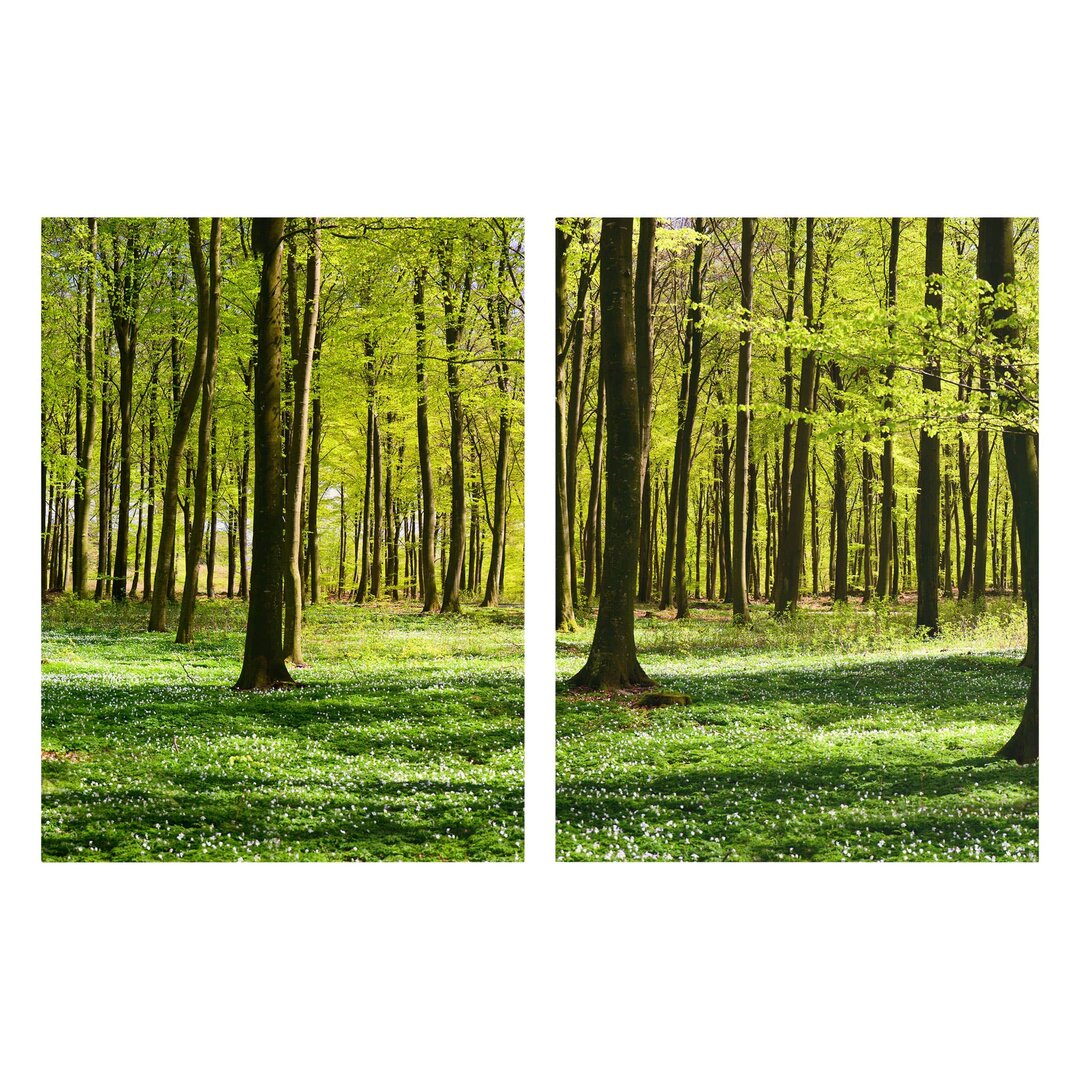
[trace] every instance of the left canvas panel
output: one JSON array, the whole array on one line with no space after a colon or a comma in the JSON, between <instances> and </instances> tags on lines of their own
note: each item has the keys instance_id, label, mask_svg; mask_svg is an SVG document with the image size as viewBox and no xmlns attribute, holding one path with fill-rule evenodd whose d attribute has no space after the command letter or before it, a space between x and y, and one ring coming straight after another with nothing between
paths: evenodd
<instances>
[{"instance_id":1,"label":"left canvas panel","mask_svg":"<svg viewBox=\"0 0 1080 1080\"><path fill-rule=\"evenodd\" d=\"M521 218L79 218L42 219L41 582L42 606L42 859L48 861L380 861L519 860L523 858L524 702L524 242Z\"/></svg>"}]
</instances>

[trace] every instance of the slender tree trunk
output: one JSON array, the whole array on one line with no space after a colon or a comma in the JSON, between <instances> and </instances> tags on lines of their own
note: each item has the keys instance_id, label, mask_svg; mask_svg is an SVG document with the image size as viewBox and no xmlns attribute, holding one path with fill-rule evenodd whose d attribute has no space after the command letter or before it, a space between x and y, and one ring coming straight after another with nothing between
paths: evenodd
<instances>
[{"instance_id":1,"label":"slender tree trunk","mask_svg":"<svg viewBox=\"0 0 1080 1080\"><path fill-rule=\"evenodd\" d=\"M294 404L291 422L292 437L288 449L285 518L285 554L283 655L285 659L297 666L303 666L302 641L302 623L304 580L301 568L302 532L302 519L311 380L318 320L321 283L321 253L319 220L314 217L311 221L310 251L307 262L303 329L298 351L293 354L295 361L293 376Z\"/></svg>"},{"instance_id":2,"label":"slender tree trunk","mask_svg":"<svg viewBox=\"0 0 1080 1080\"><path fill-rule=\"evenodd\" d=\"M634 636L634 612L640 503L640 459L641 451L638 392L633 337L633 219L604 219L601 227L600 248L601 367L607 403L607 488L622 493L607 505L604 565L596 625L586 665L571 679L571 686L596 689L651 684L637 660Z\"/></svg>"},{"instance_id":3,"label":"slender tree trunk","mask_svg":"<svg viewBox=\"0 0 1080 1080\"><path fill-rule=\"evenodd\" d=\"M435 573L435 507L427 412L427 382L425 364L427 345L424 291L424 271L419 271L414 278L414 315L416 331L417 431L422 504L420 565L422 585L423 612L432 612L437 602L437 581Z\"/></svg>"},{"instance_id":4,"label":"slender tree trunk","mask_svg":"<svg viewBox=\"0 0 1080 1080\"><path fill-rule=\"evenodd\" d=\"M199 302L196 353L192 369L177 406L165 477L161 538L159 544L148 630L162 632L166 630L165 620L176 535L176 514L179 501L179 474L185 451L186 438L196 403L202 390L208 363L210 329L209 324L210 306L208 298ZM189 226L189 246L197 280L202 280L205 275L197 218L196 226ZM189 576L194 580L195 573L189 570ZM200 284L200 291L209 286ZM178 369L173 379L178 379Z\"/></svg>"},{"instance_id":5,"label":"slender tree trunk","mask_svg":"<svg viewBox=\"0 0 1080 1080\"><path fill-rule=\"evenodd\" d=\"M443 614L458 613L460 609L461 578L464 565L465 550L466 500L464 458L464 418L460 384L460 348L462 343L467 303L471 290L472 269L467 267L463 273L460 293L456 295L452 285L451 266L452 250L449 242L440 248L439 256L443 287L444 333L447 350L447 375L450 418L451 508L450 539L446 580L441 608Z\"/></svg>"},{"instance_id":6,"label":"slender tree trunk","mask_svg":"<svg viewBox=\"0 0 1080 1080\"><path fill-rule=\"evenodd\" d=\"M198 292L199 324L203 331L203 342L201 346L205 353L193 510L187 550L185 582L176 638L177 643L190 643L193 639L195 605L197 589L198 567L202 551L209 472L211 468L211 441L220 315L220 254L221 218L211 219L209 268L203 264L200 218L189 218L189 239Z\"/></svg>"},{"instance_id":7,"label":"slender tree trunk","mask_svg":"<svg viewBox=\"0 0 1080 1080\"><path fill-rule=\"evenodd\" d=\"M320 466L322 425L321 394L313 398L312 409L311 442L311 459L309 489L309 502L307 528L307 571L310 585L309 602L313 605L318 604L320 599L320 579L318 529L318 515L320 500ZM316 359L320 353L321 340L317 334L316 341Z\"/></svg>"},{"instance_id":8,"label":"slender tree trunk","mask_svg":"<svg viewBox=\"0 0 1080 1080\"><path fill-rule=\"evenodd\" d=\"M940 480L940 442L936 424L932 427L924 423L920 433L918 491L916 506L916 561L918 597L916 627L933 637L939 633L938 576L939 562ZM926 222L925 291L925 304L940 328L943 300L941 277L943 269L944 218L928 218ZM932 329L927 334L924 346L924 367L921 386L927 394L939 395L941 389L940 366Z\"/></svg>"},{"instance_id":9,"label":"slender tree trunk","mask_svg":"<svg viewBox=\"0 0 1080 1080\"><path fill-rule=\"evenodd\" d=\"M366 337L364 341L368 401L365 458L365 479L361 531L360 560L354 559L354 563L359 561L360 565L356 602L363 603L368 595L370 515L371 507L372 473L375 467L375 460L377 436L375 411L374 360L374 344Z\"/></svg>"},{"instance_id":10,"label":"slender tree trunk","mask_svg":"<svg viewBox=\"0 0 1080 1080\"><path fill-rule=\"evenodd\" d=\"M774 605L778 602L777 589L781 582L781 575L778 571L780 554L784 549L790 511L791 463L792 437L795 424L791 417L794 402L793 393L794 384L792 346L787 342L784 347L784 374L782 379L784 390L785 417L780 485L778 495L777 532L776 544L777 568L772 597ZM788 235L785 322L785 331L793 324L797 294L796 289L798 218L787 218ZM838 412L843 404L837 404Z\"/></svg>"},{"instance_id":11,"label":"slender tree trunk","mask_svg":"<svg viewBox=\"0 0 1080 1080\"><path fill-rule=\"evenodd\" d=\"M885 376L886 391L883 403L884 415L881 428L883 444L880 466L882 485L881 516L877 594L879 598L885 598L892 578L892 546L891 539L893 531L894 471L891 410L892 406L891 386L895 371L895 365L890 357L886 365ZM895 331L894 323L897 298L897 268L900 227L900 218L891 218L887 287L887 306L889 325L890 349Z\"/></svg>"},{"instance_id":12,"label":"slender tree trunk","mask_svg":"<svg viewBox=\"0 0 1080 1080\"><path fill-rule=\"evenodd\" d=\"M73 535L73 591L80 598L87 595L88 550L89 536L89 477L95 437L97 408L95 391L96 383L95 363L96 311L96 278L97 218L87 218L88 232L88 260L87 287L84 316L85 320L82 338L85 386L85 418L77 451L76 479Z\"/></svg>"},{"instance_id":13,"label":"slender tree trunk","mask_svg":"<svg viewBox=\"0 0 1080 1080\"><path fill-rule=\"evenodd\" d=\"M734 491L735 495L732 580L733 621L738 622L749 622L749 605L747 595L747 567L746 563L748 514L747 485L749 470L750 434L751 370L753 295L753 247L756 219L743 217L742 221L741 242L741 314L743 325L740 334L737 382L737 402Z\"/></svg>"},{"instance_id":14,"label":"slender tree trunk","mask_svg":"<svg viewBox=\"0 0 1080 1080\"><path fill-rule=\"evenodd\" d=\"M207 570L206 595L209 600L215 597L215 572L218 524L218 495L220 475L217 466L217 438L215 418L212 424L210 450L210 487L209 518L207 542L207 557L206 564Z\"/></svg>"},{"instance_id":15,"label":"slender tree trunk","mask_svg":"<svg viewBox=\"0 0 1080 1080\"><path fill-rule=\"evenodd\" d=\"M260 291L255 321L259 339L254 384L254 417L255 463L251 584L243 667L235 688L241 690L283 688L295 685L284 661L282 632L284 551L284 521L282 465L281 388L283 322L281 274L284 218L254 219L252 231L252 250L262 257Z\"/></svg>"},{"instance_id":16,"label":"slender tree trunk","mask_svg":"<svg viewBox=\"0 0 1080 1080\"><path fill-rule=\"evenodd\" d=\"M683 440L676 534L675 563L675 593L677 618L689 617L687 589L686 545L689 514L689 482L692 463L693 434L700 378L702 332L701 328L702 272L703 240L704 220L698 217L693 224L698 237L695 248L691 277L689 328L690 338L690 366L687 386L686 411L681 432Z\"/></svg>"},{"instance_id":17,"label":"slender tree trunk","mask_svg":"<svg viewBox=\"0 0 1080 1080\"><path fill-rule=\"evenodd\" d=\"M99 459L98 551L95 600L101 601L109 594L108 583L109 541L110 523L112 511L111 498L111 451L113 431L112 410L108 391L109 375L107 349L102 359L101 386L101 437Z\"/></svg>"},{"instance_id":18,"label":"slender tree trunk","mask_svg":"<svg viewBox=\"0 0 1080 1080\"><path fill-rule=\"evenodd\" d=\"M134 373L138 331L137 310L139 295L136 246L138 241L129 234L126 241L126 256L122 267L118 255L114 258L114 278L109 293L113 327L118 349L120 371L118 401L120 428L119 493L117 512L116 555L112 574L111 593L114 602L123 603L127 598L127 573L130 517L131 469L131 440Z\"/></svg>"},{"instance_id":19,"label":"slender tree trunk","mask_svg":"<svg viewBox=\"0 0 1080 1080\"><path fill-rule=\"evenodd\" d=\"M569 515L567 447L568 438L567 391L567 364L571 338L566 329L567 255L571 240L568 221L560 221L556 227L556 445L556 614L556 631L571 632L578 629L574 610L573 565L571 523Z\"/></svg>"},{"instance_id":20,"label":"slender tree trunk","mask_svg":"<svg viewBox=\"0 0 1080 1080\"><path fill-rule=\"evenodd\" d=\"M815 394L817 355L814 349L808 349L803 358L800 377L799 398L799 413L794 446L788 521L784 537L784 546L777 564L777 575L783 579L777 586L775 613L781 615L795 612L799 597L800 572L803 558L805 507L812 427L812 410ZM814 218L806 218L807 233L806 264L804 280L804 316L808 330L813 328L813 294Z\"/></svg>"}]
</instances>

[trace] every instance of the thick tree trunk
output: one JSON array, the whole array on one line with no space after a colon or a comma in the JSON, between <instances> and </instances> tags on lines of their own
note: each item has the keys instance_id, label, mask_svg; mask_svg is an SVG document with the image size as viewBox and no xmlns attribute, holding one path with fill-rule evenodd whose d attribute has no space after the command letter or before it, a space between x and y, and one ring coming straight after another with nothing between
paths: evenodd
<instances>
[{"instance_id":1,"label":"thick tree trunk","mask_svg":"<svg viewBox=\"0 0 1080 1080\"><path fill-rule=\"evenodd\" d=\"M1019 329L1016 325L1014 302L1010 292L1014 275L1012 218L982 218L979 224L978 275L994 292L986 298L987 315L992 306L992 333L1001 351L995 364L999 401L1006 418L1002 438L1019 538L1021 569L1027 613L1028 644L1024 663L1033 670L1026 706L1017 730L997 755L1022 764L1031 764L1038 760L1038 651L1039 596L1038 577L1038 455L1035 435L1017 426L1007 414L1020 403L1018 376L1008 351L1019 344Z\"/></svg>"},{"instance_id":2,"label":"thick tree trunk","mask_svg":"<svg viewBox=\"0 0 1080 1080\"><path fill-rule=\"evenodd\" d=\"M286 660L298 666L303 666L301 631L303 606L304 581L301 568L303 495L308 435L308 420L312 371L318 322L321 281L321 255L319 221L315 217L311 221L310 251L307 262L303 327L298 351L293 354L295 361L293 377L294 403L292 418L292 436L288 450L285 519L285 554L283 654Z\"/></svg>"},{"instance_id":3,"label":"thick tree trunk","mask_svg":"<svg viewBox=\"0 0 1080 1080\"><path fill-rule=\"evenodd\" d=\"M256 315L258 346L254 383L255 461L251 583L243 667L235 688L239 690L286 688L295 684L284 662L282 633L284 548L284 513L282 489L281 379L283 322L281 284L283 218L254 219L252 233L253 252L262 257L260 292Z\"/></svg>"},{"instance_id":4,"label":"thick tree trunk","mask_svg":"<svg viewBox=\"0 0 1080 1080\"><path fill-rule=\"evenodd\" d=\"M204 326L206 358L204 369L193 508L186 555L186 575L176 638L177 643L190 643L193 639L194 617L199 563L202 550L209 473L211 469L211 442L220 314L220 252L221 218L212 218L211 223L209 268L203 264L200 218L190 218L189 223L189 236L198 291L199 323Z\"/></svg>"},{"instance_id":5,"label":"thick tree trunk","mask_svg":"<svg viewBox=\"0 0 1080 1080\"><path fill-rule=\"evenodd\" d=\"M924 424L920 433L918 487L916 506L916 561L918 597L916 627L933 637L939 633L939 524L941 512L940 503L940 441L935 424L932 428ZM926 222L925 291L925 304L940 327L943 299L941 278L943 267L944 218L928 218ZM924 347L925 359L921 386L927 394L939 395L941 390L940 367L931 329L928 333Z\"/></svg>"},{"instance_id":6,"label":"thick tree trunk","mask_svg":"<svg viewBox=\"0 0 1080 1080\"><path fill-rule=\"evenodd\" d=\"M606 477L608 491L620 491L620 497L607 503L604 563L595 631L585 666L570 680L573 687L599 689L652 684L638 663L634 636L635 596L640 503L640 426L633 323L633 219L603 219L600 246L601 368L607 403L607 458Z\"/></svg>"},{"instance_id":7,"label":"thick tree trunk","mask_svg":"<svg viewBox=\"0 0 1080 1080\"><path fill-rule=\"evenodd\" d=\"M776 549L778 569L780 553L784 550L790 512L791 464L792 438L795 424L791 417L794 402L793 395L794 384L792 346L787 342L784 347L784 372L783 376L785 415L781 472L778 500ZM785 330L793 323L797 293L796 288L798 218L787 218L788 234L785 321ZM777 568L772 596L773 604L778 598L777 590L781 582L781 576ZM838 412L843 404L837 404Z\"/></svg>"}]
</instances>

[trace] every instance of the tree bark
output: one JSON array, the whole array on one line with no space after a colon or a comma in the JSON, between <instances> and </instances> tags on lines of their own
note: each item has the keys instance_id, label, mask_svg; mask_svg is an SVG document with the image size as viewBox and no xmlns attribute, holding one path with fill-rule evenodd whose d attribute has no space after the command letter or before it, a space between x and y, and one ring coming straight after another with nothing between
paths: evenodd
<instances>
[{"instance_id":1,"label":"tree bark","mask_svg":"<svg viewBox=\"0 0 1080 1080\"><path fill-rule=\"evenodd\" d=\"M252 250L262 258L260 291L256 315L258 342L254 384L254 423L255 461L251 584L243 667L235 688L239 690L263 690L295 686L284 661L282 632L284 549L284 511L282 493L281 379L283 322L281 273L284 218L254 219L252 231Z\"/></svg>"},{"instance_id":2,"label":"tree bark","mask_svg":"<svg viewBox=\"0 0 1080 1080\"><path fill-rule=\"evenodd\" d=\"M789 504L789 518L777 564L778 579L775 606L775 615L793 614L797 608L804 539L805 506L812 428L812 413L816 377L817 355L814 349L808 349L802 360L799 393L799 414L794 445ZM808 330L813 328L813 292L814 218L806 218L807 240L803 298L804 316Z\"/></svg>"},{"instance_id":3,"label":"tree bark","mask_svg":"<svg viewBox=\"0 0 1080 1080\"><path fill-rule=\"evenodd\" d=\"M1017 730L997 755L1023 764L1031 764L1038 760L1039 602L1038 569L1038 463L1036 435L1018 426L1009 414L1019 403L1018 375L1012 365L1010 352L1019 344L1019 329L1016 324L1014 302L1010 291L1014 276L1013 231L1011 218L981 218L979 224L978 277L990 287L991 292L986 301L987 311L992 307L992 332L999 350L995 365L999 402L1005 418L1002 440L1011 489L1019 539L1021 567L1027 611L1028 648L1023 662L1033 670L1024 712Z\"/></svg>"},{"instance_id":4,"label":"tree bark","mask_svg":"<svg viewBox=\"0 0 1080 1080\"><path fill-rule=\"evenodd\" d=\"M82 338L85 386L85 417L77 454L73 536L73 592L80 598L87 594L89 497L90 466L96 434L96 414L95 375L97 218L87 218L88 232L87 252L88 260L88 275Z\"/></svg>"},{"instance_id":5,"label":"tree bark","mask_svg":"<svg viewBox=\"0 0 1080 1080\"><path fill-rule=\"evenodd\" d=\"M733 620L737 622L749 622L749 605L747 595L747 536L748 514L747 484L749 475L752 330L751 324L753 305L753 247L756 219L743 217L741 233L741 301L743 326L740 332L737 380L737 400L734 493L734 521L732 581Z\"/></svg>"},{"instance_id":6,"label":"tree bark","mask_svg":"<svg viewBox=\"0 0 1080 1080\"><path fill-rule=\"evenodd\" d=\"M687 591L687 530L689 515L689 482L692 463L693 434L700 378L702 325L702 269L704 219L695 218L694 227L697 237L691 274L689 323L690 353L690 364L687 383L686 408L680 433L682 437L681 473L678 490L674 576L676 618L689 617L689 607Z\"/></svg>"},{"instance_id":7,"label":"tree bark","mask_svg":"<svg viewBox=\"0 0 1080 1080\"><path fill-rule=\"evenodd\" d=\"M571 339L566 328L567 256L571 240L568 222L563 220L556 225L556 280L555 284L556 322L556 468L556 575L555 612L557 632L572 632L578 629L574 610L572 544L572 524L569 517L567 453L568 420L566 395L567 363Z\"/></svg>"},{"instance_id":8,"label":"tree bark","mask_svg":"<svg viewBox=\"0 0 1080 1080\"><path fill-rule=\"evenodd\" d=\"M880 600L886 597L892 577L892 549L894 482L894 468L891 413L892 405L891 385L895 372L895 365L890 357L886 365L885 376L886 389L883 404L884 416L881 427L883 446L880 462L882 486L880 535L877 589L877 595ZM897 268L900 230L900 218L894 216L891 220L886 303L889 321L889 335L891 343L895 333L895 313L897 301Z\"/></svg>"},{"instance_id":9,"label":"tree bark","mask_svg":"<svg viewBox=\"0 0 1080 1080\"><path fill-rule=\"evenodd\" d=\"M461 579L465 553L466 500L464 458L464 416L460 385L460 351L472 276L471 267L466 266L462 275L460 294L454 289L452 277L452 241L447 241L438 249L443 288L444 334L447 350L447 371L450 420L451 500L450 542L441 611L444 615L460 613Z\"/></svg>"},{"instance_id":10,"label":"tree bark","mask_svg":"<svg viewBox=\"0 0 1080 1080\"><path fill-rule=\"evenodd\" d=\"M186 575L176 638L177 643L189 643L193 640L194 618L199 563L202 551L210 458L214 395L217 365L220 312L220 254L221 218L211 218L209 268L203 263L200 218L189 218L189 239L197 285L200 326L203 330L206 359L204 365L193 510L186 559Z\"/></svg>"},{"instance_id":11,"label":"tree bark","mask_svg":"<svg viewBox=\"0 0 1080 1080\"><path fill-rule=\"evenodd\" d=\"M920 434L918 490L916 505L916 566L918 595L916 629L922 629L931 637L939 634L939 525L941 513L940 500L940 440L935 427L923 424ZM925 291L925 306L931 311L938 327L941 323L943 299L941 277L943 270L944 218L928 218L926 222ZM941 390L940 365L930 328L924 346L923 390L928 394L939 395Z\"/></svg>"},{"instance_id":12,"label":"tree bark","mask_svg":"<svg viewBox=\"0 0 1080 1080\"><path fill-rule=\"evenodd\" d=\"M589 656L583 668L570 680L573 687L598 689L652 685L637 660L634 632L634 608L640 504L640 428L633 317L633 220L604 218L601 226L600 253L601 369L607 401L607 490L620 492L620 497L607 502L604 563L597 619Z\"/></svg>"},{"instance_id":13,"label":"tree bark","mask_svg":"<svg viewBox=\"0 0 1080 1080\"><path fill-rule=\"evenodd\" d=\"M422 505L421 528L420 571L424 613L432 611L437 603L437 581L435 573L435 506L428 424L427 382L425 364L427 345L424 288L424 271L418 271L414 278L414 315L416 331L417 433Z\"/></svg>"},{"instance_id":14,"label":"tree bark","mask_svg":"<svg viewBox=\"0 0 1080 1080\"><path fill-rule=\"evenodd\" d=\"M305 301L302 333L298 352L294 353L294 405L292 415L292 436L288 450L285 519L285 563L284 596L285 618L283 640L284 659L298 666L303 666L301 630L303 606L304 581L301 569L302 531L301 517L303 504L311 378L318 322L321 281L321 254L319 220L314 217L311 221L310 249L306 269Z\"/></svg>"},{"instance_id":15,"label":"tree bark","mask_svg":"<svg viewBox=\"0 0 1080 1080\"><path fill-rule=\"evenodd\" d=\"M196 403L200 396L207 367L209 344L209 303L199 302L196 351L191 372L176 407L176 412L165 476L161 536L159 543L148 627L150 631L162 632L166 630L166 611L169 595L176 535L176 514L179 502L179 475L185 452L186 439ZM202 272L203 261L199 229L189 227L189 248L197 280ZM177 359L174 371L174 397L178 387L179 369Z\"/></svg>"}]
</instances>

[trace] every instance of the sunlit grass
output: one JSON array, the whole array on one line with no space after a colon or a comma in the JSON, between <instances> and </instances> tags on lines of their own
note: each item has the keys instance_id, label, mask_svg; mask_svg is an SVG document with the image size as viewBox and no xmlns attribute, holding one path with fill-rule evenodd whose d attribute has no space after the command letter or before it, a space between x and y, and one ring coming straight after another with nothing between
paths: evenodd
<instances>
[{"instance_id":1,"label":"sunlit grass","mask_svg":"<svg viewBox=\"0 0 1080 1080\"><path fill-rule=\"evenodd\" d=\"M646 671L666 688L690 695L692 705L643 711L632 696L566 694L564 680L581 665L591 630L558 638L558 853L562 860L1036 860L1038 767L1023 768L992 757L1017 726L1030 674L1018 666L1024 639L1023 608L998 600L976 621L967 606L945 605L945 633L936 641L915 638L909 607L803 612L797 620L779 624L760 609L751 627L733 627L722 609L696 610L690 622L644 617L637 622L639 656Z\"/></svg>"},{"instance_id":2,"label":"sunlit grass","mask_svg":"<svg viewBox=\"0 0 1080 1080\"><path fill-rule=\"evenodd\" d=\"M302 688L266 694L240 694L231 689L241 666L245 606L234 601L200 602L195 645L178 646L170 635L145 633L146 609L64 601L47 605L43 615L42 708L42 855L47 860L407 860L521 859L523 852L523 641L521 608L475 611L459 617L420 616L406 606L319 605L305 614L305 658L310 666L294 672Z\"/></svg>"}]
</instances>

